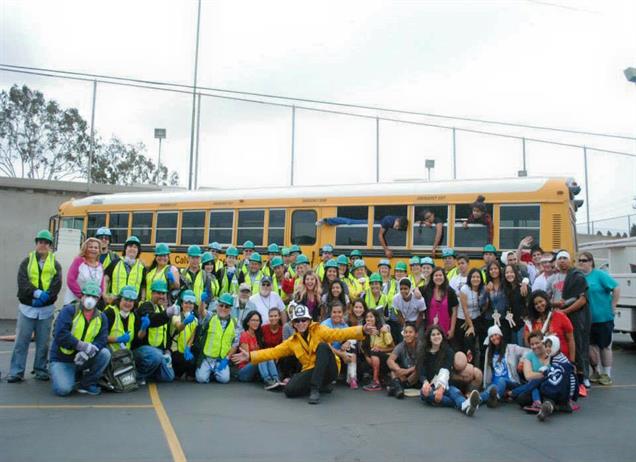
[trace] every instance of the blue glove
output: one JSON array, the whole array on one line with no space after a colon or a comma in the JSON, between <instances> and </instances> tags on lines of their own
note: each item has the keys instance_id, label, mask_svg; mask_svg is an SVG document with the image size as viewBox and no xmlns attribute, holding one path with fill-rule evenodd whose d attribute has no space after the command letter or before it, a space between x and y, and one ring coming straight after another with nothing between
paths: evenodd
<instances>
[{"instance_id":1,"label":"blue glove","mask_svg":"<svg viewBox=\"0 0 636 462\"><path fill-rule=\"evenodd\" d=\"M40 307L44 306L40 299L32 299L31 306L34 307Z\"/></svg>"},{"instance_id":2,"label":"blue glove","mask_svg":"<svg viewBox=\"0 0 636 462\"><path fill-rule=\"evenodd\" d=\"M217 372L221 372L222 371L227 367L228 367L229 362L227 358L223 358L223 359L217 361L215 369Z\"/></svg>"},{"instance_id":3,"label":"blue glove","mask_svg":"<svg viewBox=\"0 0 636 462\"><path fill-rule=\"evenodd\" d=\"M140 330L142 331L146 331L150 325L150 320L148 316L149 315L144 315L141 319L141 323Z\"/></svg>"},{"instance_id":4,"label":"blue glove","mask_svg":"<svg viewBox=\"0 0 636 462\"><path fill-rule=\"evenodd\" d=\"M121 335L116 338L116 342L119 343L127 344L130 340L131 338L131 336L129 332L125 332L125 333Z\"/></svg>"},{"instance_id":5,"label":"blue glove","mask_svg":"<svg viewBox=\"0 0 636 462\"><path fill-rule=\"evenodd\" d=\"M35 289L33 293L33 298L38 299L40 298L43 292L43 291L39 289Z\"/></svg>"},{"instance_id":6,"label":"blue glove","mask_svg":"<svg viewBox=\"0 0 636 462\"><path fill-rule=\"evenodd\" d=\"M50 296L48 292L46 291L44 291L40 294L39 301L42 302L42 306L46 306L50 299Z\"/></svg>"},{"instance_id":7,"label":"blue glove","mask_svg":"<svg viewBox=\"0 0 636 462\"><path fill-rule=\"evenodd\" d=\"M209 292L205 291L204 291L201 296L201 302L204 303L208 303L210 300L210 296Z\"/></svg>"},{"instance_id":8,"label":"blue glove","mask_svg":"<svg viewBox=\"0 0 636 462\"><path fill-rule=\"evenodd\" d=\"M192 361L194 358L194 356L189 345L188 347L186 344L184 351L184 359L187 361Z\"/></svg>"},{"instance_id":9,"label":"blue glove","mask_svg":"<svg viewBox=\"0 0 636 462\"><path fill-rule=\"evenodd\" d=\"M166 278L170 286L174 285L175 281L174 276L170 270L169 268L166 272Z\"/></svg>"},{"instance_id":10,"label":"blue glove","mask_svg":"<svg viewBox=\"0 0 636 462\"><path fill-rule=\"evenodd\" d=\"M195 320L195 316L194 313L190 312L184 319L182 324L187 325L191 323Z\"/></svg>"}]
</instances>

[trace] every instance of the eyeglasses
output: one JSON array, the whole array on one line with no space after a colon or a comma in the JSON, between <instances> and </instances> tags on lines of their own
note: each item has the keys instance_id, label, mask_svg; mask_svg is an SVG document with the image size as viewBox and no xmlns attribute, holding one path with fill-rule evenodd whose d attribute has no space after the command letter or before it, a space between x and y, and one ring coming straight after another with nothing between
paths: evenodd
<instances>
[{"instance_id":1,"label":"eyeglasses","mask_svg":"<svg viewBox=\"0 0 636 462\"><path fill-rule=\"evenodd\" d=\"M271 284L267 282L264 282L260 284L262 285L260 286L267 287L271 286Z\"/></svg>"},{"instance_id":2,"label":"eyeglasses","mask_svg":"<svg viewBox=\"0 0 636 462\"><path fill-rule=\"evenodd\" d=\"M578 259L578 262L581 263L586 263L592 261L588 259Z\"/></svg>"}]
</instances>

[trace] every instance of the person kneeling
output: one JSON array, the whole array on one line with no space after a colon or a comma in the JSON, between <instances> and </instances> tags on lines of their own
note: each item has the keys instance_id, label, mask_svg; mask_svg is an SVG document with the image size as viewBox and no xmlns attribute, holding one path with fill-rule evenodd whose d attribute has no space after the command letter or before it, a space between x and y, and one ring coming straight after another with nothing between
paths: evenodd
<instances>
[{"instance_id":1,"label":"person kneeling","mask_svg":"<svg viewBox=\"0 0 636 462\"><path fill-rule=\"evenodd\" d=\"M95 308L101 293L101 289L97 283L89 281L81 289L81 299L63 307L56 321L51 349L49 367L53 392L59 396L66 396L70 394L77 388L77 392L93 395L98 395L102 392L97 383L109 363L111 355L107 347L108 321L104 314ZM78 378L79 384L75 385Z\"/></svg>"},{"instance_id":2,"label":"person kneeling","mask_svg":"<svg viewBox=\"0 0 636 462\"><path fill-rule=\"evenodd\" d=\"M253 364L270 360L274 360L294 355L302 365L302 371L294 375L285 387L285 393L288 398L302 396L309 393L309 404L319 404L321 391L330 391L330 383L338 377L340 366L340 360L332 351L329 344L335 341L343 342L351 339L360 340L364 339L364 334L374 334L378 331L375 327L361 326L339 329L332 329L311 321L312 317L307 306L298 304L291 308L291 321L295 333L277 347L250 352L242 349L232 357L233 362L239 363L248 361Z\"/></svg>"}]
</instances>

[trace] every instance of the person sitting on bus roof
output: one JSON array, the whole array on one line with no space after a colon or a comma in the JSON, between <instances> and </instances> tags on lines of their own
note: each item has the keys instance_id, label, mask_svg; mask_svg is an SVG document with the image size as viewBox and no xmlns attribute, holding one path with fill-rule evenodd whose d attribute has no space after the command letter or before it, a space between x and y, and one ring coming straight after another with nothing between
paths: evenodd
<instances>
[{"instance_id":1,"label":"person sitting on bus roof","mask_svg":"<svg viewBox=\"0 0 636 462\"><path fill-rule=\"evenodd\" d=\"M435 259L437 249L443 240L444 234L443 220L435 216L435 213L429 209L425 209L422 214L422 219L418 223L419 227L435 228L435 235L431 251L431 257ZM421 232L421 229L418 231Z\"/></svg>"},{"instance_id":2,"label":"person sitting on bus roof","mask_svg":"<svg viewBox=\"0 0 636 462\"><path fill-rule=\"evenodd\" d=\"M112 238L112 234L110 229L106 227L101 227L96 231L95 236L100 242L100 254L99 258L100 262L105 270L112 264L117 262L120 257L114 252L110 250L110 243Z\"/></svg>"},{"instance_id":3,"label":"person sitting on bus roof","mask_svg":"<svg viewBox=\"0 0 636 462\"><path fill-rule=\"evenodd\" d=\"M146 273L147 271L145 266L139 258L141 251L141 244L139 239L135 236L130 236L125 242L122 254L122 258L105 268L105 275L104 275L106 291L104 295L104 299L107 304L113 303L118 296L122 288L129 285L133 286L139 295L145 286Z\"/></svg>"},{"instance_id":4,"label":"person sitting on bus roof","mask_svg":"<svg viewBox=\"0 0 636 462\"><path fill-rule=\"evenodd\" d=\"M472 204L472 212L467 218L463 225L464 228L467 228L469 224L480 224L486 226L487 230L487 243L492 243L493 237L493 224L491 215L487 211L485 203L485 197L480 194Z\"/></svg>"},{"instance_id":5,"label":"person sitting on bus roof","mask_svg":"<svg viewBox=\"0 0 636 462\"><path fill-rule=\"evenodd\" d=\"M385 256L392 259L393 253L388 247L385 237L386 232L390 229L394 229L400 231L406 231L408 226L408 220L406 216L401 216L387 215L380 220L380 228L378 236L380 242L384 250ZM316 222L316 226L327 225L331 226L344 225L369 224L367 219L355 219L344 217L328 217L319 220Z\"/></svg>"}]
</instances>

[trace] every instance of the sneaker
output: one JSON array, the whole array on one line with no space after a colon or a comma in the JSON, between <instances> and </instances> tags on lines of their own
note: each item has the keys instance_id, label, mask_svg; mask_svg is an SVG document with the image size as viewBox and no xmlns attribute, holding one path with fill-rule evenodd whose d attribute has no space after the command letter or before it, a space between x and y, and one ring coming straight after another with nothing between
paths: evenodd
<instances>
[{"instance_id":1,"label":"sneaker","mask_svg":"<svg viewBox=\"0 0 636 462\"><path fill-rule=\"evenodd\" d=\"M264 389L267 390L273 390L277 388L282 385L277 381L272 379L269 379L265 381Z\"/></svg>"},{"instance_id":2,"label":"sneaker","mask_svg":"<svg viewBox=\"0 0 636 462\"><path fill-rule=\"evenodd\" d=\"M469 416L473 416L479 407L479 405L480 401L481 401L479 392L476 390L472 390L469 395L468 398L469 403L469 407L466 413Z\"/></svg>"},{"instance_id":3,"label":"sneaker","mask_svg":"<svg viewBox=\"0 0 636 462\"><path fill-rule=\"evenodd\" d=\"M403 387L401 383L398 382L395 391L395 397L398 399L403 399L405 395L405 392Z\"/></svg>"},{"instance_id":4,"label":"sneaker","mask_svg":"<svg viewBox=\"0 0 636 462\"><path fill-rule=\"evenodd\" d=\"M495 408L498 406L498 402L497 389L494 387L490 387L488 398L486 404L488 408Z\"/></svg>"},{"instance_id":5,"label":"sneaker","mask_svg":"<svg viewBox=\"0 0 636 462\"><path fill-rule=\"evenodd\" d=\"M583 383L582 382L579 386L579 396L584 397L584 398L588 396L588 392L587 389Z\"/></svg>"},{"instance_id":6,"label":"sneaker","mask_svg":"<svg viewBox=\"0 0 636 462\"><path fill-rule=\"evenodd\" d=\"M313 388L312 388L310 392L310 395L308 401L309 404L318 404L320 401L320 393L317 389Z\"/></svg>"},{"instance_id":7,"label":"sneaker","mask_svg":"<svg viewBox=\"0 0 636 462\"><path fill-rule=\"evenodd\" d=\"M546 418L552 414L554 410L554 407L551 401L544 401L541 405L540 411L537 415L538 420L542 422L546 420Z\"/></svg>"},{"instance_id":8,"label":"sneaker","mask_svg":"<svg viewBox=\"0 0 636 462\"><path fill-rule=\"evenodd\" d=\"M591 388L591 383L589 379L588 378L584 378L583 380L583 384L587 389Z\"/></svg>"},{"instance_id":9,"label":"sneaker","mask_svg":"<svg viewBox=\"0 0 636 462\"><path fill-rule=\"evenodd\" d=\"M97 385L93 384L94 385L85 386L81 386L78 388L78 392L84 394L93 395L91 396L96 396L101 394L101 390Z\"/></svg>"},{"instance_id":10,"label":"sneaker","mask_svg":"<svg viewBox=\"0 0 636 462\"><path fill-rule=\"evenodd\" d=\"M592 383L599 383L599 382L601 375L597 371L593 371L589 378L589 381Z\"/></svg>"},{"instance_id":11,"label":"sneaker","mask_svg":"<svg viewBox=\"0 0 636 462\"><path fill-rule=\"evenodd\" d=\"M50 377L48 373L42 372L37 372L35 375L35 379L39 381L49 381L50 379Z\"/></svg>"},{"instance_id":12,"label":"sneaker","mask_svg":"<svg viewBox=\"0 0 636 462\"><path fill-rule=\"evenodd\" d=\"M379 382L375 382L375 381L363 387L364 390L367 391L380 391L383 389L382 388Z\"/></svg>"},{"instance_id":13,"label":"sneaker","mask_svg":"<svg viewBox=\"0 0 636 462\"><path fill-rule=\"evenodd\" d=\"M599 379L599 383L604 386L608 386L613 384L613 382L612 378L605 373L601 374Z\"/></svg>"},{"instance_id":14,"label":"sneaker","mask_svg":"<svg viewBox=\"0 0 636 462\"><path fill-rule=\"evenodd\" d=\"M349 382L349 387L352 389L357 389L359 388L358 383L356 378L351 378Z\"/></svg>"},{"instance_id":15,"label":"sneaker","mask_svg":"<svg viewBox=\"0 0 636 462\"><path fill-rule=\"evenodd\" d=\"M290 379L288 376L287 378L283 379L281 383L284 387L285 386L289 383Z\"/></svg>"},{"instance_id":16,"label":"sneaker","mask_svg":"<svg viewBox=\"0 0 636 462\"><path fill-rule=\"evenodd\" d=\"M10 375L9 377L8 375L7 382L10 383L18 383L23 381L24 380L23 377L15 375Z\"/></svg>"},{"instance_id":17,"label":"sneaker","mask_svg":"<svg viewBox=\"0 0 636 462\"><path fill-rule=\"evenodd\" d=\"M391 381L387 388L387 395L390 396L395 396L396 386L398 381L396 380L398 379L395 379Z\"/></svg>"}]
</instances>

